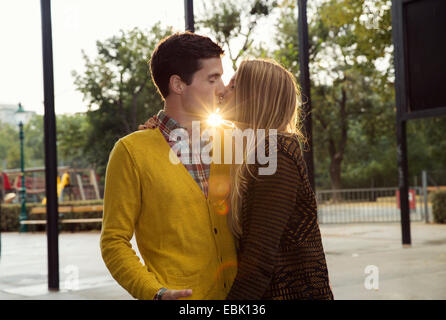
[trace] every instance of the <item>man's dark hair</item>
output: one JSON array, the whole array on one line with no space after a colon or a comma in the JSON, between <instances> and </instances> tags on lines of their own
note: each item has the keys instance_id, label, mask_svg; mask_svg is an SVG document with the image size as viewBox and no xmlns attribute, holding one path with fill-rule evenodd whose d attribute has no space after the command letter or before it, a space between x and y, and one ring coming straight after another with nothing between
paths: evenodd
<instances>
[{"instance_id":1,"label":"man's dark hair","mask_svg":"<svg viewBox=\"0 0 446 320\"><path fill-rule=\"evenodd\" d=\"M167 97L169 93L169 83L171 75L178 75L187 85L191 85L193 74L202 68L199 59L204 59L220 57L224 52L220 46L207 37L198 35L190 32L183 33L176 33L160 41L153 52L150 61L150 67L152 78L160 93L163 98Z\"/></svg>"}]
</instances>

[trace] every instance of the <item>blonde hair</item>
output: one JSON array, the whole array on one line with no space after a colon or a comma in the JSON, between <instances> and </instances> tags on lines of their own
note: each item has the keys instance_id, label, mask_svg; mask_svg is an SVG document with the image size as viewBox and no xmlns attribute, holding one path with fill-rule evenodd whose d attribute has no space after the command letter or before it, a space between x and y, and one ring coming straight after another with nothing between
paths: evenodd
<instances>
[{"instance_id":1,"label":"blonde hair","mask_svg":"<svg viewBox=\"0 0 446 320\"><path fill-rule=\"evenodd\" d=\"M251 128L255 133L257 129L265 129L265 136L268 136L269 129L276 129L279 134L295 136L302 142L306 139L300 130L301 116L300 104L301 100L300 91L292 74L274 60L255 59L253 60L244 60L238 69L235 81L235 123L244 129ZM254 151L247 146L244 150L244 163L233 165L231 171L231 192L230 196L231 210L228 216L228 224L232 232L238 240L241 236L243 231L241 225L241 212L244 194L247 190L248 174L254 176L246 162L247 154Z\"/></svg>"}]
</instances>

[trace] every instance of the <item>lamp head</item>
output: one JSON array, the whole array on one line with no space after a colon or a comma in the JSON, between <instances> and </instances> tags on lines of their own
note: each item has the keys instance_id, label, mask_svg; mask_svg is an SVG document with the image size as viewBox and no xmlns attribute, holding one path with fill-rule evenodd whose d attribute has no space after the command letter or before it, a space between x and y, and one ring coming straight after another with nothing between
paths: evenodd
<instances>
[{"instance_id":1,"label":"lamp head","mask_svg":"<svg viewBox=\"0 0 446 320\"><path fill-rule=\"evenodd\" d=\"M15 118L18 126L20 123L24 123L26 119L26 113L20 102L18 105L18 109L15 113Z\"/></svg>"}]
</instances>

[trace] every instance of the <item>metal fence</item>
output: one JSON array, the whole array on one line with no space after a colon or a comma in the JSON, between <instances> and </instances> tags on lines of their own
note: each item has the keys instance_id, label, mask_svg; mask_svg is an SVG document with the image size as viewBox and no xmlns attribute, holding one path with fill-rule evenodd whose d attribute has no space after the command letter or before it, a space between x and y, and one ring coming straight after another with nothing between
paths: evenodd
<instances>
[{"instance_id":1,"label":"metal fence","mask_svg":"<svg viewBox=\"0 0 446 320\"><path fill-rule=\"evenodd\" d=\"M354 189L326 190L316 191L316 196L318 208L318 219L320 224L339 223L381 222L399 222L401 218L398 199L398 188L375 188L371 189ZM421 187L412 187L409 194L410 206L410 217L411 221L426 221L428 213L427 201Z\"/></svg>"}]
</instances>

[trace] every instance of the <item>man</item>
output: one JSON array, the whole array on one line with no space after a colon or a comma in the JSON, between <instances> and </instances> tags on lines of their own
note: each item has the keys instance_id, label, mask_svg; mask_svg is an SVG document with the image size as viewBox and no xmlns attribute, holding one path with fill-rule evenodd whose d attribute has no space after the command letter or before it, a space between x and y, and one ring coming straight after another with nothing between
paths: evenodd
<instances>
[{"instance_id":1,"label":"man","mask_svg":"<svg viewBox=\"0 0 446 320\"><path fill-rule=\"evenodd\" d=\"M176 164L170 161L169 155L174 142L169 137L173 130L183 128L191 133L192 121L204 119L212 110L217 98L223 94L224 86L221 77L223 73L221 59L222 49L208 38L187 32L175 34L161 41L153 52L150 63L152 78L165 102L164 107L153 119L155 125L153 129L138 131L119 140L111 152L106 174L104 202L104 213L100 245L105 264L116 281L137 299L225 299L236 273L236 252L232 236L226 224L226 216L219 213L214 200L207 195L213 190L208 190L210 176L219 172L215 166L186 161ZM129 243L134 233L144 266Z\"/></svg>"}]
</instances>

